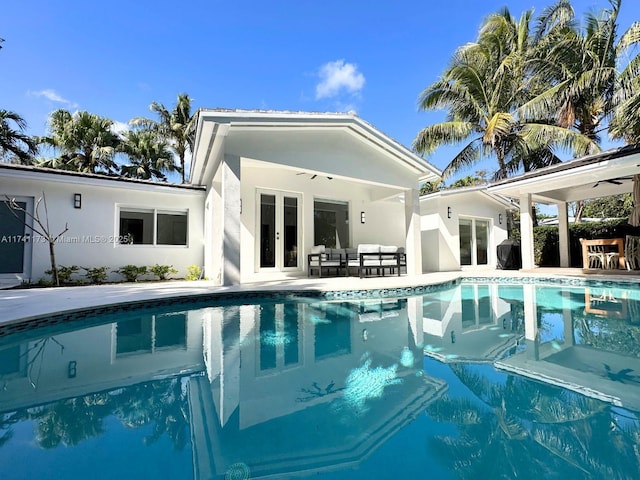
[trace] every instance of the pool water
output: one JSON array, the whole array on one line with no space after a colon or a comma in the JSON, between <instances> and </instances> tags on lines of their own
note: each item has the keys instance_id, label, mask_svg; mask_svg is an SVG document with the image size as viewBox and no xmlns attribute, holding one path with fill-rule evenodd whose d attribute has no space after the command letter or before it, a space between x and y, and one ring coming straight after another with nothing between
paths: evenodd
<instances>
[{"instance_id":1,"label":"pool water","mask_svg":"<svg viewBox=\"0 0 640 480\"><path fill-rule=\"evenodd\" d=\"M640 479L640 290L629 286L568 287L528 284L463 283L448 289L418 296L330 301L289 297L261 299L252 304L228 301L148 307L79 319L69 323L0 337L0 462L3 479L186 479L311 478L320 479L423 478L449 479L542 478Z\"/></svg>"}]
</instances>

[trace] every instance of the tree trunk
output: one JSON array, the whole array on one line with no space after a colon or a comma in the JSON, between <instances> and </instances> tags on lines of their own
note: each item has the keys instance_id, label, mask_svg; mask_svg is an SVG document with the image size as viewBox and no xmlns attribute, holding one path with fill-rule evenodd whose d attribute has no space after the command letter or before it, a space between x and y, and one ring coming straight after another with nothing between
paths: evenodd
<instances>
[{"instance_id":1,"label":"tree trunk","mask_svg":"<svg viewBox=\"0 0 640 480\"><path fill-rule=\"evenodd\" d=\"M49 241L49 249L52 277L53 283L57 286L59 286L59 279L56 261L55 254L54 246L54 242L50 240Z\"/></svg>"}]
</instances>

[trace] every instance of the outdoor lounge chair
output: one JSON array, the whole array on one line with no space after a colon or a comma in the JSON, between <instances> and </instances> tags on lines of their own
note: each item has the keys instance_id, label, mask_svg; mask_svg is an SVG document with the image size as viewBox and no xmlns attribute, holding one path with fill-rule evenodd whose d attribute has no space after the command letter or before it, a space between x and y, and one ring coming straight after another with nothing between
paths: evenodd
<instances>
[{"instance_id":1,"label":"outdoor lounge chair","mask_svg":"<svg viewBox=\"0 0 640 480\"><path fill-rule=\"evenodd\" d=\"M312 247L311 252L308 256L308 276L311 277L313 269L318 271L318 277L322 277L323 273L323 269L327 273L334 269L337 276L340 271L345 265L342 250L334 249L326 249L324 245L319 245Z\"/></svg>"}]
</instances>

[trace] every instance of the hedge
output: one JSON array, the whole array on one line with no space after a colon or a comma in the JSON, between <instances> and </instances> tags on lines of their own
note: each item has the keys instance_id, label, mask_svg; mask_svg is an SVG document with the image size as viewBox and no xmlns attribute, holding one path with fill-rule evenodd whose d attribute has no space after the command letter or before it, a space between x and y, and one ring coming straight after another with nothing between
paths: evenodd
<instances>
[{"instance_id":1,"label":"hedge","mask_svg":"<svg viewBox=\"0 0 640 480\"><path fill-rule=\"evenodd\" d=\"M625 238L626 235L640 235L640 227L629 226L627 218L600 222L586 222L569 225L570 267L582 268L582 251L579 239ZM559 258L558 226L539 226L533 228L534 238L534 263L541 267L556 267L560 265Z\"/></svg>"}]
</instances>

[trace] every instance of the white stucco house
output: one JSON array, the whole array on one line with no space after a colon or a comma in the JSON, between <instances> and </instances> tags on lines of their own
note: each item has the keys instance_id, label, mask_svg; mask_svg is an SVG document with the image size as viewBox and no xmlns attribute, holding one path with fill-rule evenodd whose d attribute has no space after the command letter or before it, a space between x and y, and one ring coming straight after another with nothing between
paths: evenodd
<instances>
[{"instance_id":1,"label":"white stucco house","mask_svg":"<svg viewBox=\"0 0 640 480\"><path fill-rule=\"evenodd\" d=\"M343 248L366 244L393 245L406 248L407 274L459 269L461 265L495 265L495 247L506 235L504 213L508 205L482 188L438 193L419 199L420 183L438 179L442 173L430 163L352 113L320 113L223 110L199 110L189 185L176 185L0 163L0 198L13 198L32 215L40 197L46 196L50 229L54 234L68 228L55 247L58 265L87 267L108 266L111 271L125 265L173 265L181 278L192 264L203 268L206 277L222 285L306 275L308 252L317 244ZM30 232L4 203L0 203L0 281L38 281L50 267L48 243ZM40 218L44 218L42 201Z\"/></svg>"},{"instance_id":2,"label":"white stucco house","mask_svg":"<svg viewBox=\"0 0 640 480\"><path fill-rule=\"evenodd\" d=\"M453 189L443 190L425 195L420 198L421 218L423 271L427 272L479 268L495 268L497 264L496 254L498 245L508 238L507 221L507 211L516 209L517 205L501 195L488 193L487 186L482 185Z\"/></svg>"}]
</instances>

